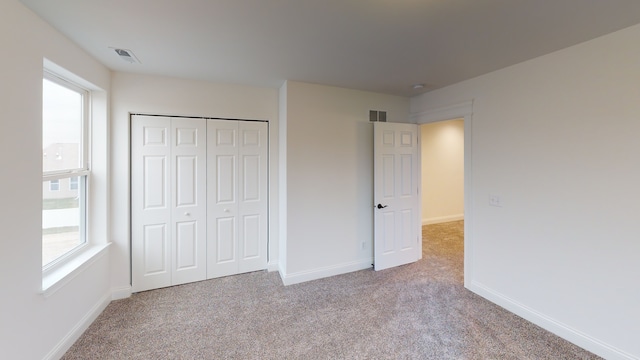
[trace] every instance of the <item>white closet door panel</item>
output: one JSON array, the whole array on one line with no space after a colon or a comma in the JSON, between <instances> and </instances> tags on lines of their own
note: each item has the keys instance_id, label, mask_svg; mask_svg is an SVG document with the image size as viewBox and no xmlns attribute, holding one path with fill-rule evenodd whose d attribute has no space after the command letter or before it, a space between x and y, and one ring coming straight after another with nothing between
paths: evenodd
<instances>
[{"instance_id":1,"label":"white closet door panel","mask_svg":"<svg viewBox=\"0 0 640 360\"><path fill-rule=\"evenodd\" d=\"M268 130L268 124L261 122L239 122L239 153L241 166L239 168L239 194L238 211L241 218L239 229L239 273L247 272L265 269L267 265L267 210L268 186L267 182Z\"/></svg>"},{"instance_id":2,"label":"white closet door panel","mask_svg":"<svg viewBox=\"0 0 640 360\"><path fill-rule=\"evenodd\" d=\"M167 286L171 285L171 236L172 232L170 194L171 184L170 167L171 141L170 143L171 125L170 119L144 116L134 116L131 122L131 169L132 197L131 211L132 221L132 283L134 292Z\"/></svg>"},{"instance_id":3,"label":"white closet door panel","mask_svg":"<svg viewBox=\"0 0 640 360\"><path fill-rule=\"evenodd\" d=\"M163 155L157 156L142 156L143 199L143 210L149 210L155 208L164 209L168 208L167 204L166 191L168 187L166 183L166 176L168 164L168 157Z\"/></svg>"},{"instance_id":4,"label":"white closet door panel","mask_svg":"<svg viewBox=\"0 0 640 360\"><path fill-rule=\"evenodd\" d=\"M213 236L215 248L211 249L211 241L208 250L210 255L208 258L208 265L207 278L213 278L237 274L238 262L237 256L238 252L237 247L237 223L235 217L218 217L216 220L215 233ZM210 232L208 237L213 238Z\"/></svg>"},{"instance_id":5,"label":"white closet door panel","mask_svg":"<svg viewBox=\"0 0 640 360\"><path fill-rule=\"evenodd\" d=\"M188 222L177 222L175 227L176 229L176 267L175 265L177 271L192 269L198 266L199 263L197 254L198 254L197 222L193 221Z\"/></svg>"},{"instance_id":6,"label":"white closet door panel","mask_svg":"<svg viewBox=\"0 0 640 360\"><path fill-rule=\"evenodd\" d=\"M199 119L171 118L172 164L173 183L172 194L172 217L174 232L172 247L172 285L202 280L206 278L206 154L206 121Z\"/></svg>"},{"instance_id":7,"label":"white closet door panel","mask_svg":"<svg viewBox=\"0 0 640 360\"><path fill-rule=\"evenodd\" d=\"M220 277L237 273L238 261L238 217L238 126L236 121L208 120L207 125L207 212L207 278Z\"/></svg>"},{"instance_id":8,"label":"white closet door panel","mask_svg":"<svg viewBox=\"0 0 640 360\"><path fill-rule=\"evenodd\" d=\"M240 273L265 269L267 262L267 205L268 127L267 123L217 120L207 120L150 116L132 116L132 220L133 292Z\"/></svg>"},{"instance_id":9,"label":"white closet door panel","mask_svg":"<svg viewBox=\"0 0 640 360\"><path fill-rule=\"evenodd\" d=\"M215 165L216 169L214 181L215 183L215 204L223 206L225 205L234 206L237 204L237 194L236 187L237 179L236 172L237 155L215 155Z\"/></svg>"},{"instance_id":10,"label":"white closet door panel","mask_svg":"<svg viewBox=\"0 0 640 360\"><path fill-rule=\"evenodd\" d=\"M197 206L197 195L198 185L197 181L198 179L197 175L198 171L198 156L176 156L176 201L175 206L178 207Z\"/></svg>"},{"instance_id":11,"label":"white closet door panel","mask_svg":"<svg viewBox=\"0 0 640 360\"><path fill-rule=\"evenodd\" d=\"M243 249L242 247L243 260L245 261L260 258L262 245L261 247L260 241L264 238L260 234L261 224L262 220L260 215L247 215L242 217L243 218L242 227L242 241Z\"/></svg>"},{"instance_id":12,"label":"white closet door panel","mask_svg":"<svg viewBox=\"0 0 640 360\"><path fill-rule=\"evenodd\" d=\"M142 264L143 268L143 274L150 275L169 272L166 251L168 248L169 237L167 233L167 228L166 224L151 224L149 225L144 225L142 238L143 260Z\"/></svg>"},{"instance_id":13,"label":"white closet door panel","mask_svg":"<svg viewBox=\"0 0 640 360\"><path fill-rule=\"evenodd\" d=\"M218 217L216 226L217 232L216 236L217 242L215 263L216 265L221 264L235 263L237 261L236 254L237 253L236 248L237 239L236 232L236 221L235 217L223 218L225 217Z\"/></svg>"},{"instance_id":14,"label":"white closet door panel","mask_svg":"<svg viewBox=\"0 0 640 360\"><path fill-rule=\"evenodd\" d=\"M267 165L268 143L267 124L259 122L208 120L208 224L208 269L207 274L209 278L265 269L267 262Z\"/></svg>"}]
</instances>

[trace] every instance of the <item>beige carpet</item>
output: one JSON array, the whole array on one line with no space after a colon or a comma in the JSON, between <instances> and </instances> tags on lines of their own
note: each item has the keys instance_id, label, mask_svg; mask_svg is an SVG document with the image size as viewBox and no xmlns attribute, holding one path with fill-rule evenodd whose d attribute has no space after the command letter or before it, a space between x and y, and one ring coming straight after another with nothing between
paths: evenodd
<instances>
[{"instance_id":1,"label":"beige carpet","mask_svg":"<svg viewBox=\"0 0 640 360\"><path fill-rule=\"evenodd\" d=\"M379 272L366 270L286 287L282 285L277 273L257 272L135 294L130 298L112 302L107 308L65 355L63 359L599 359L593 355L469 292L462 286L463 222L454 222L424 227L424 258L416 263Z\"/></svg>"}]
</instances>

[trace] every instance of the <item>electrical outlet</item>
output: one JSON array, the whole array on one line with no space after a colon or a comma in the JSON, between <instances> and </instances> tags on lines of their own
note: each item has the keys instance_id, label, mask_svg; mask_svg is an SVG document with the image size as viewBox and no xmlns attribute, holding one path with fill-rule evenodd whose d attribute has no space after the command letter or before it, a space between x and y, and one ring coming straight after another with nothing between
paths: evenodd
<instances>
[{"instance_id":1,"label":"electrical outlet","mask_svg":"<svg viewBox=\"0 0 640 360\"><path fill-rule=\"evenodd\" d=\"M494 194L490 194L489 197L489 205L492 206L498 207L502 207L502 201L499 195Z\"/></svg>"}]
</instances>

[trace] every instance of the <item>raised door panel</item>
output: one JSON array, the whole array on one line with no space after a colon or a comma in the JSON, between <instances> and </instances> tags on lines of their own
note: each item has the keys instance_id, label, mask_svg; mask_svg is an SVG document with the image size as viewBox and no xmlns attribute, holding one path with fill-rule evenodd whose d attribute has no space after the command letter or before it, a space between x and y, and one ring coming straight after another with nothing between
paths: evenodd
<instances>
[{"instance_id":1,"label":"raised door panel","mask_svg":"<svg viewBox=\"0 0 640 360\"><path fill-rule=\"evenodd\" d=\"M142 237L141 241L142 249L142 259L143 275L147 276L152 275L165 273L169 272L167 259L168 239L167 228L166 224L153 224L149 225L145 225L142 230Z\"/></svg>"},{"instance_id":2,"label":"raised door panel","mask_svg":"<svg viewBox=\"0 0 640 360\"><path fill-rule=\"evenodd\" d=\"M175 227L176 231L175 241L176 243L176 262L175 267L177 271L191 270L195 268L199 265L200 261L198 261L198 238L197 234L198 230L198 225L196 221L189 221L187 222L177 222Z\"/></svg>"},{"instance_id":3,"label":"raised door panel","mask_svg":"<svg viewBox=\"0 0 640 360\"><path fill-rule=\"evenodd\" d=\"M395 240L396 230L395 213L391 211L387 211L380 215L381 227L382 228L381 233L384 235L381 239L381 246L383 254L392 254L395 250Z\"/></svg>"},{"instance_id":4,"label":"raised door panel","mask_svg":"<svg viewBox=\"0 0 640 360\"><path fill-rule=\"evenodd\" d=\"M171 126L170 119L158 117L134 116L131 123L131 174L132 192L131 202L132 240L132 282L133 292L142 291L171 285L171 237L172 231L170 197L171 191L170 162L171 146L170 140Z\"/></svg>"},{"instance_id":5,"label":"raised door panel","mask_svg":"<svg viewBox=\"0 0 640 360\"><path fill-rule=\"evenodd\" d=\"M181 208L193 206L197 206L198 186L198 156L176 156L176 201L175 206Z\"/></svg>"},{"instance_id":6,"label":"raised door panel","mask_svg":"<svg viewBox=\"0 0 640 360\"><path fill-rule=\"evenodd\" d=\"M142 155L142 171L141 173L143 185L142 194L143 198L142 203L142 209L146 211L154 209L164 210L168 208L167 199L168 187L166 181L168 180L166 175L168 171L168 157L165 155Z\"/></svg>"},{"instance_id":7,"label":"raised door panel","mask_svg":"<svg viewBox=\"0 0 640 360\"><path fill-rule=\"evenodd\" d=\"M246 261L256 259L261 256L261 240L264 238L260 235L262 218L259 215L249 215L243 216L242 229L243 238L241 242L243 246L242 251L243 256L242 260Z\"/></svg>"},{"instance_id":8,"label":"raised door panel","mask_svg":"<svg viewBox=\"0 0 640 360\"><path fill-rule=\"evenodd\" d=\"M213 155L215 159L215 178L213 178L215 185L215 204L222 206L228 205L227 209L231 206L237 206L237 200L236 198L237 194L236 188L237 180L237 170L236 172L237 155L221 155L217 154Z\"/></svg>"},{"instance_id":9,"label":"raised door panel","mask_svg":"<svg viewBox=\"0 0 640 360\"><path fill-rule=\"evenodd\" d=\"M217 242L215 258L215 264L218 265L233 263L237 263L236 248L237 239L236 232L236 224L235 217L218 217L216 223L216 236Z\"/></svg>"}]
</instances>

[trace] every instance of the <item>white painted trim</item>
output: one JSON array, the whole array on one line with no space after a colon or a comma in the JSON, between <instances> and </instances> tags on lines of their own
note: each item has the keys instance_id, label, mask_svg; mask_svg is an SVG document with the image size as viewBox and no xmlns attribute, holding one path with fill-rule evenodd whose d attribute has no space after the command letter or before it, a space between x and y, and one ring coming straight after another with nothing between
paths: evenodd
<instances>
[{"instance_id":1,"label":"white painted trim","mask_svg":"<svg viewBox=\"0 0 640 360\"><path fill-rule=\"evenodd\" d=\"M443 223L455 221L464 220L464 214L457 214L453 215L443 216L438 217L434 217L430 218L422 219L422 226L427 225Z\"/></svg>"},{"instance_id":2,"label":"white painted trim","mask_svg":"<svg viewBox=\"0 0 640 360\"><path fill-rule=\"evenodd\" d=\"M270 261L267 265L267 271L270 272L279 271L279 262L275 261Z\"/></svg>"},{"instance_id":3,"label":"white painted trim","mask_svg":"<svg viewBox=\"0 0 640 360\"><path fill-rule=\"evenodd\" d=\"M284 285L290 285L333 276L366 269L372 268L373 259L366 259L352 262L305 271L290 274L286 274L281 271L280 274Z\"/></svg>"},{"instance_id":4,"label":"white painted trim","mask_svg":"<svg viewBox=\"0 0 640 360\"><path fill-rule=\"evenodd\" d=\"M412 123L422 124L446 120L461 118L472 113L473 109L473 100L452 105L433 109L428 109L415 113L410 114L410 118Z\"/></svg>"},{"instance_id":5,"label":"white painted trim","mask_svg":"<svg viewBox=\"0 0 640 360\"><path fill-rule=\"evenodd\" d=\"M111 294L105 294L89 311L64 337L44 358L44 360L50 360L60 359L65 353L80 337L84 332L96 319L108 305L111 300Z\"/></svg>"},{"instance_id":6,"label":"white painted trim","mask_svg":"<svg viewBox=\"0 0 640 360\"><path fill-rule=\"evenodd\" d=\"M125 287L113 288L111 290L111 300L118 300L128 298L132 295L132 287L130 286L123 286Z\"/></svg>"},{"instance_id":7,"label":"white painted trim","mask_svg":"<svg viewBox=\"0 0 640 360\"><path fill-rule=\"evenodd\" d=\"M112 243L106 243L87 247L86 249L74 256L67 262L44 275L42 281L42 293L44 297L48 297L52 295L68 283L92 264L105 255L109 246Z\"/></svg>"},{"instance_id":8,"label":"white painted trim","mask_svg":"<svg viewBox=\"0 0 640 360\"><path fill-rule=\"evenodd\" d=\"M565 324L554 319L500 293L494 291L488 287L476 281L473 281L468 284L467 288L477 294L519 316L557 335L562 338L575 344L604 358L612 360L638 360L638 358L631 354L596 339Z\"/></svg>"}]
</instances>

